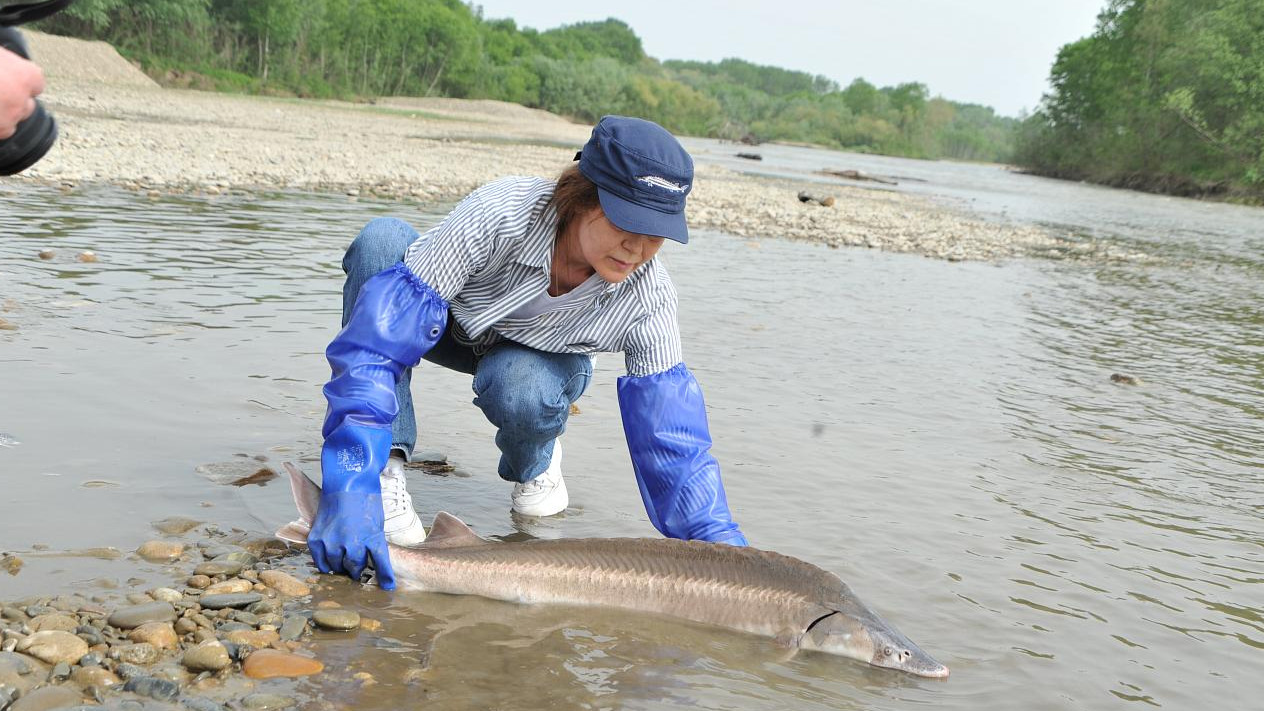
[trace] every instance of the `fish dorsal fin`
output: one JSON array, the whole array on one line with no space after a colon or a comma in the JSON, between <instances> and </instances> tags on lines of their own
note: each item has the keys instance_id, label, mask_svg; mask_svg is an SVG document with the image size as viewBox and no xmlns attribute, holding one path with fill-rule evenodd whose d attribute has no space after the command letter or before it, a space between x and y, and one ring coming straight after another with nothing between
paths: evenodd
<instances>
[{"instance_id":1,"label":"fish dorsal fin","mask_svg":"<svg viewBox=\"0 0 1264 711\"><path fill-rule=\"evenodd\" d=\"M468 525L456 517L446 512L439 512L435 517L431 529L423 546L434 548L444 548L463 547L487 544L489 542L479 537Z\"/></svg>"}]
</instances>

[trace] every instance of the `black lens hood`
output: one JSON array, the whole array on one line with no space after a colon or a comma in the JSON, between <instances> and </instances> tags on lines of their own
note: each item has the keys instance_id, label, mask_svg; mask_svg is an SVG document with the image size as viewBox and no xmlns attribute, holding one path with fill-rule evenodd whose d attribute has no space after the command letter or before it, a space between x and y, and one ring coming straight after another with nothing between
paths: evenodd
<instances>
[{"instance_id":1,"label":"black lens hood","mask_svg":"<svg viewBox=\"0 0 1264 711\"><path fill-rule=\"evenodd\" d=\"M36 21L53 14L70 5L73 0L48 0L41 2L35 2L16 4L0 7L0 26L14 26Z\"/></svg>"}]
</instances>

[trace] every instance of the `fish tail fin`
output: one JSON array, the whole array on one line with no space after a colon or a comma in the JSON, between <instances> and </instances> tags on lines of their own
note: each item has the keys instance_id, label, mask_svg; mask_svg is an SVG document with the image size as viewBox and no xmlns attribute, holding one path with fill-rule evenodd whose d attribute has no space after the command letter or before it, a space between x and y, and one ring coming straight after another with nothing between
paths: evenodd
<instances>
[{"instance_id":1,"label":"fish tail fin","mask_svg":"<svg viewBox=\"0 0 1264 711\"><path fill-rule=\"evenodd\" d=\"M284 467L289 476L294 501L299 515L298 519L278 529L275 535L282 540L294 543L306 545L307 537L319 506L321 489L291 462L285 462Z\"/></svg>"}]
</instances>

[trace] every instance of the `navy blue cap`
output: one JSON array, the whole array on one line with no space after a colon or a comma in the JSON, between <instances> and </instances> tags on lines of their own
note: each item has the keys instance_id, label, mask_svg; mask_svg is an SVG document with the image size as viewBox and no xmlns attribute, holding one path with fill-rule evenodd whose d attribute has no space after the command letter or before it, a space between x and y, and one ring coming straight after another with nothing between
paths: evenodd
<instances>
[{"instance_id":1,"label":"navy blue cap","mask_svg":"<svg viewBox=\"0 0 1264 711\"><path fill-rule=\"evenodd\" d=\"M618 228L633 233L669 238L683 244L688 242L688 230L684 214L686 197L693 187L693 160L674 136L656 123L642 119L618 116L605 116L594 128L589 140L577 157L581 173L597 186L601 206L607 218Z\"/></svg>"}]
</instances>

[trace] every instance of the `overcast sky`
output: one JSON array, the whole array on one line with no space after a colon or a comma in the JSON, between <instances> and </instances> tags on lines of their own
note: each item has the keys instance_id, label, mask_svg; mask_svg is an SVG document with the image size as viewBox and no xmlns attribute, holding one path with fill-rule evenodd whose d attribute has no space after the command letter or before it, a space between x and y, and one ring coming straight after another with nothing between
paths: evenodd
<instances>
[{"instance_id":1,"label":"overcast sky","mask_svg":"<svg viewBox=\"0 0 1264 711\"><path fill-rule=\"evenodd\" d=\"M826 76L845 86L859 76L881 87L914 80L926 84L934 95L961 102L989 105L1006 116L1035 108L1046 89L1049 70L1060 46L1093 33L1097 14L1108 0L634 0L626 2L599 0L478 0L486 18L513 18L519 26L545 30L564 24L615 17L627 23L642 40L646 53L655 58L717 61L729 57Z\"/></svg>"}]
</instances>

